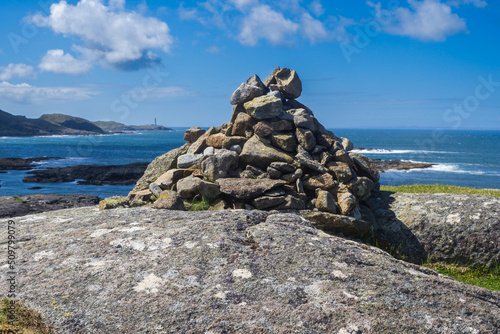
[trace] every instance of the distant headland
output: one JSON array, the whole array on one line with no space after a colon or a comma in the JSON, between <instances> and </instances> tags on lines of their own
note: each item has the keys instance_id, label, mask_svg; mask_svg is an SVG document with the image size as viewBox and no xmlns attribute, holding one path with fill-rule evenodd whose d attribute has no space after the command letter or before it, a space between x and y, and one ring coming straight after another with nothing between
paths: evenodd
<instances>
[{"instance_id":1,"label":"distant headland","mask_svg":"<svg viewBox=\"0 0 500 334\"><path fill-rule=\"evenodd\" d=\"M102 121L92 122L83 118L62 114L45 114L35 120L24 116L13 115L0 109L0 137L21 137L40 136L63 135L98 135L131 131L173 131L172 129L159 125L126 125L121 123L110 121Z\"/></svg>"}]
</instances>

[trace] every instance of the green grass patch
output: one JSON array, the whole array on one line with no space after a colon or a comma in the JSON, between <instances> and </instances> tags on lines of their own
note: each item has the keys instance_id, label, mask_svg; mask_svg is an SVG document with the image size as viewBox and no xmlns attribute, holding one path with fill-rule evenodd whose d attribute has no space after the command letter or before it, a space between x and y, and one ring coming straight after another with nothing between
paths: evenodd
<instances>
[{"instance_id":1,"label":"green grass patch","mask_svg":"<svg viewBox=\"0 0 500 334\"><path fill-rule=\"evenodd\" d=\"M492 189L483 189L463 187L444 185L435 184L433 185L414 185L390 186L381 186L380 189L382 191L387 191L405 193L450 193L463 194L482 195L486 195L491 196L500 197L500 190Z\"/></svg>"},{"instance_id":2,"label":"green grass patch","mask_svg":"<svg viewBox=\"0 0 500 334\"><path fill-rule=\"evenodd\" d=\"M201 211L208 210L211 206L212 205L209 201L204 198L200 199L200 195L196 195L193 199L192 202L187 205L186 208L189 211Z\"/></svg>"},{"instance_id":3,"label":"green grass patch","mask_svg":"<svg viewBox=\"0 0 500 334\"><path fill-rule=\"evenodd\" d=\"M24 203L23 199L16 197L15 196L15 200L19 202Z\"/></svg>"},{"instance_id":4,"label":"green grass patch","mask_svg":"<svg viewBox=\"0 0 500 334\"><path fill-rule=\"evenodd\" d=\"M36 311L26 308L20 301L15 301L14 308L11 307L12 303L12 299L4 298L0 302L0 331L5 331L9 330L13 333L20 334L51 334L56 333L54 327L49 325L44 322L40 313ZM14 314L15 319L12 325L8 318L10 314ZM13 312L9 311L13 309Z\"/></svg>"},{"instance_id":5,"label":"green grass patch","mask_svg":"<svg viewBox=\"0 0 500 334\"><path fill-rule=\"evenodd\" d=\"M490 268L486 267L480 268L473 268L460 266L458 265L442 263L435 263L429 262L424 264L424 266L434 270L442 274L450 277L458 281L495 291L500 291L500 264Z\"/></svg>"}]
</instances>

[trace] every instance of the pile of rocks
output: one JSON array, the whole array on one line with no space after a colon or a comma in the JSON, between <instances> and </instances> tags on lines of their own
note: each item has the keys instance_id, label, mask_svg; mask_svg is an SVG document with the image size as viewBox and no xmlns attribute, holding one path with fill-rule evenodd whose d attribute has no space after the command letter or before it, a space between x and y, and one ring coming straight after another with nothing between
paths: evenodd
<instances>
[{"instance_id":1,"label":"pile of rocks","mask_svg":"<svg viewBox=\"0 0 500 334\"><path fill-rule=\"evenodd\" d=\"M186 144L159 157L153 161L128 197L127 202L154 202L151 207L184 210L186 204L203 199L212 204L212 209L238 208L268 210L312 210L360 218L364 202L378 183L379 173L371 160L363 155L349 152L354 146L348 139L338 137L324 128L314 116L310 109L296 100L302 93L302 82L294 70L278 67L263 81L255 74L233 92L230 103L234 106L230 122L206 131L199 128L191 128L185 132Z\"/></svg>"}]
</instances>

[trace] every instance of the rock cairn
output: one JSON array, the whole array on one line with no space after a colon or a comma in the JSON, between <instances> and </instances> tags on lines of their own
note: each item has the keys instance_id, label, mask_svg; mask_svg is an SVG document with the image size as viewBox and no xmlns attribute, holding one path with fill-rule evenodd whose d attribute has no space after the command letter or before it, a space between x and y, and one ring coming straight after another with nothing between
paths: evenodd
<instances>
[{"instance_id":1,"label":"rock cairn","mask_svg":"<svg viewBox=\"0 0 500 334\"><path fill-rule=\"evenodd\" d=\"M236 89L229 100L234 107L230 122L217 127L212 127L207 131L193 127L185 132L186 144L159 157L149 165L145 173L127 199L129 203L155 202L151 206L158 208L182 210L196 198L212 204L212 209L234 208L268 210L310 210L352 217L359 220L364 209L363 205L373 187L378 184L379 174L373 162L365 156L348 152L354 147L348 139L340 138L320 124L310 109L296 100L302 94L302 82L294 70L278 67L263 81L255 74Z\"/></svg>"}]
</instances>

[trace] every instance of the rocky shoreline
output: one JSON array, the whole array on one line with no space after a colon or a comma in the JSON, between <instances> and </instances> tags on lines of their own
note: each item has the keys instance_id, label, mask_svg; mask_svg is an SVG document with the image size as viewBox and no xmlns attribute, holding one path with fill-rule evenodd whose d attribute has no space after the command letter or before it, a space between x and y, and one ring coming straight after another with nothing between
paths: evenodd
<instances>
[{"instance_id":1,"label":"rocky shoreline","mask_svg":"<svg viewBox=\"0 0 500 334\"><path fill-rule=\"evenodd\" d=\"M148 164L139 162L125 165L80 165L64 167L53 167L41 170L34 170L27 173L28 175L22 181L26 183L54 183L73 182L77 180L78 185L133 185L143 174Z\"/></svg>"},{"instance_id":2,"label":"rocky shoreline","mask_svg":"<svg viewBox=\"0 0 500 334\"><path fill-rule=\"evenodd\" d=\"M8 170L30 170L37 166L33 164L36 162L55 160L59 160L64 158L56 157L46 157L24 158L15 158L11 157L9 158L0 158L0 172Z\"/></svg>"},{"instance_id":3,"label":"rocky shoreline","mask_svg":"<svg viewBox=\"0 0 500 334\"><path fill-rule=\"evenodd\" d=\"M99 197L90 195L66 194L62 195L50 194L39 195L11 196L4 196L0 197L0 218L9 218L64 209L89 206L93 206L99 203Z\"/></svg>"}]
</instances>

